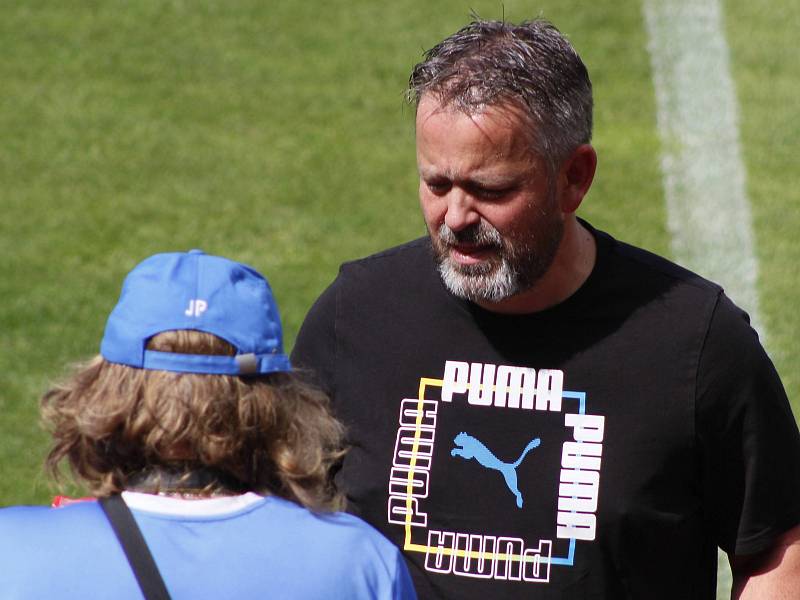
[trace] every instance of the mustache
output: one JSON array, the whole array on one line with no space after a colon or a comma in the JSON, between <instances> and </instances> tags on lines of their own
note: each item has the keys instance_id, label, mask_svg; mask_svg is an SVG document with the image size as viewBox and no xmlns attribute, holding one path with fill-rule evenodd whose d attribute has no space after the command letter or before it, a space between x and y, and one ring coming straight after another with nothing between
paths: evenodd
<instances>
[{"instance_id":1,"label":"mustache","mask_svg":"<svg viewBox=\"0 0 800 600\"><path fill-rule=\"evenodd\" d=\"M439 228L437 234L440 241L448 245L467 244L473 245L494 247L499 249L503 247L503 239L499 231L490 224L484 221L478 223L456 232L443 223Z\"/></svg>"}]
</instances>

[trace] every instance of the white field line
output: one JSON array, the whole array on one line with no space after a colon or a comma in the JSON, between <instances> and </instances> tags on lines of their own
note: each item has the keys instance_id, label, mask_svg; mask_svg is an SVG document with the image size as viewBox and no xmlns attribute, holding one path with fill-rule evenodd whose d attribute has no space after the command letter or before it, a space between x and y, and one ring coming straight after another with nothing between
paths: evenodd
<instances>
[{"instance_id":1,"label":"white field line","mask_svg":"<svg viewBox=\"0 0 800 600\"><path fill-rule=\"evenodd\" d=\"M739 141L736 96L730 72L728 47L724 36L721 10L718 0L643 0L644 15L649 35L649 47L657 103L658 125L662 141L662 167L673 255L679 263L721 284L732 299L750 314L752 324L764 341L765 333L760 316L757 289L758 267Z\"/></svg>"}]
</instances>

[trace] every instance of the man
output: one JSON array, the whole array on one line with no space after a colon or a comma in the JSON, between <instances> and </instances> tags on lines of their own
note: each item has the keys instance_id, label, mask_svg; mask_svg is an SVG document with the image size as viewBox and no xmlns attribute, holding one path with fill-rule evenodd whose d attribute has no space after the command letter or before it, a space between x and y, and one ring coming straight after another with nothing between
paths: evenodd
<instances>
[{"instance_id":1,"label":"man","mask_svg":"<svg viewBox=\"0 0 800 600\"><path fill-rule=\"evenodd\" d=\"M229 598L355 599L416 598L405 563L397 549L370 527L350 515L331 511L339 505L339 493L330 485L329 468L342 457L342 425L330 415L327 397L298 379L282 349L282 328L270 286L254 269L224 258L193 251L154 255L136 267L127 277L119 303L110 315L99 355L43 397L43 414L54 435L47 463L55 475L62 460L101 502L77 502L61 508L15 507L0 510L0 597L20 599L61 598ZM114 538L118 529L133 536L140 529L146 544L130 552ZM106 519L115 506L134 515L133 528ZM141 557L153 555L155 570L140 569Z\"/></svg>"},{"instance_id":2,"label":"man","mask_svg":"<svg viewBox=\"0 0 800 600\"><path fill-rule=\"evenodd\" d=\"M353 509L403 548L421 598L714 599L717 545L732 557L736 598L800 598L800 437L781 383L742 312L715 285L663 259L619 242L575 216L592 182L597 158L591 145L592 89L585 67L567 40L548 22L507 23L475 21L430 50L410 76L410 95L415 104L420 201L430 236L343 266L336 280L311 309L298 337L292 360L312 370L330 392L355 444L340 473Z\"/></svg>"}]
</instances>

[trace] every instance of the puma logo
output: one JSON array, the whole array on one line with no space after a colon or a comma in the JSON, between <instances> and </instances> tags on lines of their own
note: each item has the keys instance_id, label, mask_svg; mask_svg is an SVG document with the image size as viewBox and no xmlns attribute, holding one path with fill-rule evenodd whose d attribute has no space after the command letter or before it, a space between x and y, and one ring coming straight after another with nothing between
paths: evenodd
<instances>
[{"instance_id":1,"label":"puma logo","mask_svg":"<svg viewBox=\"0 0 800 600\"><path fill-rule=\"evenodd\" d=\"M517 507L522 509L523 503L523 497L518 489L516 469L530 451L539 446L540 438L535 438L529 442L517 460L511 464L500 460L479 440L465 432L461 432L454 439L455 447L450 451L453 457L459 456L467 460L474 459L483 467L500 471L509 490L515 495Z\"/></svg>"}]
</instances>

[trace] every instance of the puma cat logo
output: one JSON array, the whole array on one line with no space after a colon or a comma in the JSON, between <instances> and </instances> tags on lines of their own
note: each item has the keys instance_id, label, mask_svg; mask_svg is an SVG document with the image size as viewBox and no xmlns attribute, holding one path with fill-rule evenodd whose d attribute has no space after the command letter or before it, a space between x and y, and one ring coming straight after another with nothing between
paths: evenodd
<instances>
[{"instance_id":1,"label":"puma cat logo","mask_svg":"<svg viewBox=\"0 0 800 600\"><path fill-rule=\"evenodd\" d=\"M510 491L515 495L517 507L522 509L523 503L523 498L517 486L517 476L516 469L530 451L539 446L540 438L535 438L529 442L517 460L513 463L509 463L499 460L484 444L474 437L462 431L454 439L455 447L450 451L453 457L459 456L467 460L474 459L483 467L500 471Z\"/></svg>"}]
</instances>

